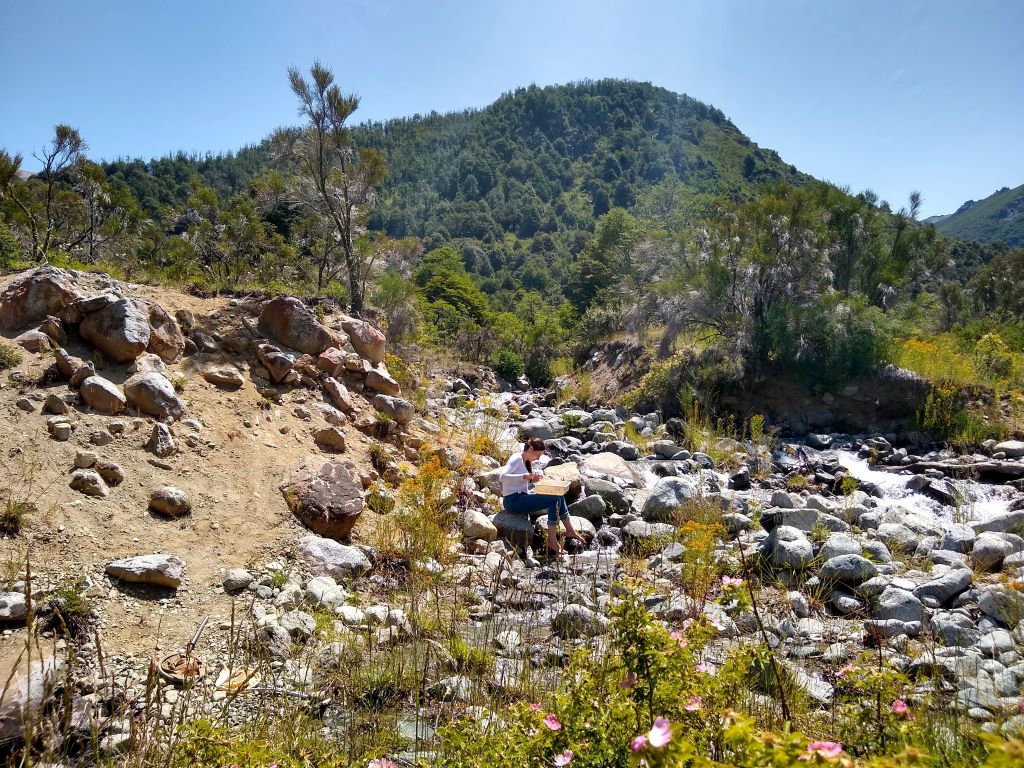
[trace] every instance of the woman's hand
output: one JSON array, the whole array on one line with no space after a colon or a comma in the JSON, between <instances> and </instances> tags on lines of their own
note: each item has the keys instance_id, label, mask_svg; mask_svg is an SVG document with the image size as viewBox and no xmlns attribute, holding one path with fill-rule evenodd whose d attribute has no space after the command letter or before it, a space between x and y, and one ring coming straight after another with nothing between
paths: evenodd
<instances>
[{"instance_id":1,"label":"woman's hand","mask_svg":"<svg viewBox=\"0 0 1024 768\"><path fill-rule=\"evenodd\" d=\"M530 475L530 480L534 482L539 482L542 478L542 474L539 472L535 472Z\"/></svg>"}]
</instances>

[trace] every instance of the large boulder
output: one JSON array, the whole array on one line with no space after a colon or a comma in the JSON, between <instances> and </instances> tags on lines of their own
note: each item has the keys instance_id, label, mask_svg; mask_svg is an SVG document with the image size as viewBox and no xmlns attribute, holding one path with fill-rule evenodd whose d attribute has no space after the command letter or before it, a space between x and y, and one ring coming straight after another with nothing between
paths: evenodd
<instances>
[{"instance_id":1,"label":"large boulder","mask_svg":"<svg viewBox=\"0 0 1024 768\"><path fill-rule=\"evenodd\" d=\"M354 547L342 544L332 539L310 535L301 540L298 546L299 551L314 576L329 576L337 580L349 579L365 574L371 570L371 563L362 551Z\"/></svg>"},{"instance_id":2,"label":"large boulder","mask_svg":"<svg viewBox=\"0 0 1024 768\"><path fill-rule=\"evenodd\" d=\"M110 415L118 414L126 408L126 398L115 384L100 376L94 375L85 379L81 384L79 392L84 402L97 412Z\"/></svg>"},{"instance_id":3,"label":"large boulder","mask_svg":"<svg viewBox=\"0 0 1024 768\"><path fill-rule=\"evenodd\" d=\"M1018 440L1008 440L996 444L993 449L994 453L1001 453L1005 454L1007 458L1017 458L1024 457L1024 441Z\"/></svg>"},{"instance_id":4,"label":"large boulder","mask_svg":"<svg viewBox=\"0 0 1024 768\"><path fill-rule=\"evenodd\" d=\"M622 488L613 482L597 478L587 478L584 483L588 497L593 496L601 497L612 512L624 513L629 510L629 502Z\"/></svg>"},{"instance_id":5,"label":"large boulder","mask_svg":"<svg viewBox=\"0 0 1024 768\"><path fill-rule=\"evenodd\" d=\"M347 540L356 521L363 510L364 502L362 485L358 476L349 465L323 456L310 456L289 466L280 487L289 508L303 524L321 536L332 539Z\"/></svg>"},{"instance_id":6,"label":"large boulder","mask_svg":"<svg viewBox=\"0 0 1024 768\"><path fill-rule=\"evenodd\" d=\"M150 337L148 351L152 352L168 363L174 362L185 349L185 338L176 320L172 317L159 305L154 303L149 308Z\"/></svg>"},{"instance_id":7,"label":"large boulder","mask_svg":"<svg viewBox=\"0 0 1024 768\"><path fill-rule=\"evenodd\" d=\"M333 345L334 335L318 321L315 315L298 298L285 296L273 299L264 305L260 318L260 324L281 343L293 349L312 355L318 355L328 347Z\"/></svg>"},{"instance_id":8,"label":"large boulder","mask_svg":"<svg viewBox=\"0 0 1024 768\"><path fill-rule=\"evenodd\" d=\"M185 404L177 395L171 382L159 373L149 372L135 374L125 381L123 386L127 401L135 408L162 421L179 418L184 414Z\"/></svg>"},{"instance_id":9,"label":"large boulder","mask_svg":"<svg viewBox=\"0 0 1024 768\"><path fill-rule=\"evenodd\" d=\"M368 360L374 365L381 363L385 356L385 344L386 340L384 334L366 321L342 315L341 325L348 337L353 349L362 357Z\"/></svg>"},{"instance_id":10,"label":"large boulder","mask_svg":"<svg viewBox=\"0 0 1024 768\"><path fill-rule=\"evenodd\" d=\"M95 312L88 314L79 326L80 336L98 349L108 360L122 363L134 360L138 355L147 350L151 336L148 310L138 302L128 299L121 299Z\"/></svg>"},{"instance_id":11,"label":"large boulder","mask_svg":"<svg viewBox=\"0 0 1024 768\"><path fill-rule=\"evenodd\" d=\"M460 520L463 536L467 538L478 539L493 541L497 538L498 532L496 527L488 516L479 510L468 508L460 516Z\"/></svg>"},{"instance_id":12,"label":"large boulder","mask_svg":"<svg viewBox=\"0 0 1024 768\"><path fill-rule=\"evenodd\" d=\"M697 496L698 490L695 482L688 478L672 476L660 479L651 490L643 506L642 513L643 519L649 522L674 522L680 508L687 502Z\"/></svg>"},{"instance_id":13,"label":"large boulder","mask_svg":"<svg viewBox=\"0 0 1024 768\"><path fill-rule=\"evenodd\" d=\"M842 584L840 585L855 587L877 575L877 568L869 560L858 554L842 554L831 558L824 563L819 572L818 576L822 584L829 585Z\"/></svg>"},{"instance_id":14,"label":"large boulder","mask_svg":"<svg viewBox=\"0 0 1024 768\"><path fill-rule=\"evenodd\" d=\"M1024 618L1024 582L988 585L979 591L978 606L983 614L1005 624L1011 629L1015 628Z\"/></svg>"},{"instance_id":15,"label":"large boulder","mask_svg":"<svg viewBox=\"0 0 1024 768\"><path fill-rule=\"evenodd\" d=\"M72 277L66 271L50 266L43 266L24 275L10 284L0 295L0 326L11 330L35 324L49 315L53 315L66 322L73 323L81 319L75 303L81 296L74 286Z\"/></svg>"},{"instance_id":16,"label":"large boulder","mask_svg":"<svg viewBox=\"0 0 1024 768\"><path fill-rule=\"evenodd\" d=\"M938 608L950 602L957 596L968 589L973 581L973 572L967 568L951 568L944 573L916 587L912 593L927 606L933 608Z\"/></svg>"},{"instance_id":17,"label":"large boulder","mask_svg":"<svg viewBox=\"0 0 1024 768\"><path fill-rule=\"evenodd\" d=\"M412 421L416 414L415 407L412 403L404 399L398 397L394 397L382 394L379 394L374 397L373 402L375 408L389 417L398 424L407 424Z\"/></svg>"},{"instance_id":18,"label":"large boulder","mask_svg":"<svg viewBox=\"0 0 1024 768\"><path fill-rule=\"evenodd\" d=\"M177 589L180 585L184 576L185 563L178 555L152 554L111 561L106 567L106 573L123 581L155 585Z\"/></svg>"},{"instance_id":19,"label":"large boulder","mask_svg":"<svg viewBox=\"0 0 1024 768\"><path fill-rule=\"evenodd\" d=\"M5 672L5 682L0 692L0 743L4 744L18 740L24 741L26 722L39 722L44 716L43 708L54 696L55 688L65 681L63 656L44 650L41 655L32 654L31 659L21 653L13 665L13 670Z\"/></svg>"},{"instance_id":20,"label":"large boulder","mask_svg":"<svg viewBox=\"0 0 1024 768\"><path fill-rule=\"evenodd\" d=\"M878 597L872 607L872 618L879 620L896 620L906 623L915 622L919 623L923 621L924 615L924 607L921 601L912 593L894 586L889 586Z\"/></svg>"},{"instance_id":21,"label":"large boulder","mask_svg":"<svg viewBox=\"0 0 1024 768\"><path fill-rule=\"evenodd\" d=\"M581 464L581 474L588 476L602 476L619 479L629 486L637 486L637 476L626 461L616 454L607 451L587 456Z\"/></svg>"}]
</instances>

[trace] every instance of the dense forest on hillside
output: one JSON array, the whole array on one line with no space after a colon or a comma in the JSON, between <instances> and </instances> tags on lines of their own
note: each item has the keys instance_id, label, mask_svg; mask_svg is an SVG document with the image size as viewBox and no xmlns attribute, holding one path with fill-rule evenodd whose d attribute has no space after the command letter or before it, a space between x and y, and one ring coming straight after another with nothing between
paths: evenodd
<instances>
[{"instance_id":1,"label":"dense forest on hillside","mask_svg":"<svg viewBox=\"0 0 1024 768\"><path fill-rule=\"evenodd\" d=\"M309 81L296 70L288 75L308 122L232 155L91 163L77 130L58 125L42 173L24 182L17 174L19 159L2 155L0 257L7 265L45 259L113 270L130 278L198 283L205 289L251 288L329 296L380 312L392 339L439 345L478 362L491 362L509 379L525 373L541 384L580 360L596 341L628 333L680 369L699 351L714 380L736 380L782 366L796 368L814 382L838 381L900 356L900 344L909 337L938 338L949 354L970 356L974 342L986 338L988 380L1016 379L1024 336L1019 289L1021 251L946 238L916 218L921 198L914 192L898 210L868 190L856 194L813 179L749 140L717 109L649 84L614 80L518 89L481 110L423 116L348 127L359 100L342 95L329 71L313 67ZM675 383L667 394L666 408L680 405Z\"/></svg>"}]
</instances>

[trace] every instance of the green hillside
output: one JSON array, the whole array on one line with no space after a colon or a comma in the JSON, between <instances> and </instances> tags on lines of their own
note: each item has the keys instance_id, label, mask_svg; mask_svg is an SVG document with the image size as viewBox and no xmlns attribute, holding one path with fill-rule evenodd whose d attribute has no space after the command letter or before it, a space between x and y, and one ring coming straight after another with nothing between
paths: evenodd
<instances>
[{"instance_id":1,"label":"green hillside","mask_svg":"<svg viewBox=\"0 0 1024 768\"><path fill-rule=\"evenodd\" d=\"M404 118L358 126L352 131L355 144L381 149L390 169L382 189L383 202L369 224L394 236L416 235L432 246L453 238L473 238L486 243L500 241L506 232L529 238L538 233L593 229L595 219L613 207L631 208L652 188L671 186L675 195L702 194L742 199L751 197L758 185L768 182L806 183L811 179L783 161L774 150L758 148L719 109L647 83L603 79L559 86L521 88L505 95L484 109ZM266 143L230 155L198 157L181 154L150 161L120 160L103 165L108 177L126 182L147 211L153 215L186 202L193 174L225 199L240 191L272 162Z\"/></svg>"},{"instance_id":2,"label":"green hillside","mask_svg":"<svg viewBox=\"0 0 1024 768\"><path fill-rule=\"evenodd\" d=\"M1000 241L1012 247L1024 246L1024 184L1012 189L1004 188L979 201L968 201L954 213L941 219L934 224L940 233L951 237L982 242L993 242Z\"/></svg>"}]
</instances>

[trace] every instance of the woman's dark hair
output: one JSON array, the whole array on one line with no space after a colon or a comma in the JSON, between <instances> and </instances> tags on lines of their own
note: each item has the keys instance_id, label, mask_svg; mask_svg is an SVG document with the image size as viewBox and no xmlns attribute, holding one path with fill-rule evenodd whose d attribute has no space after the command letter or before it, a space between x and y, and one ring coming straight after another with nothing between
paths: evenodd
<instances>
[{"instance_id":1,"label":"woman's dark hair","mask_svg":"<svg viewBox=\"0 0 1024 768\"><path fill-rule=\"evenodd\" d=\"M525 440L523 451L531 450L545 452L545 444L542 438L536 437L532 437ZM532 473L532 462L524 458L524 463L529 473Z\"/></svg>"}]
</instances>

